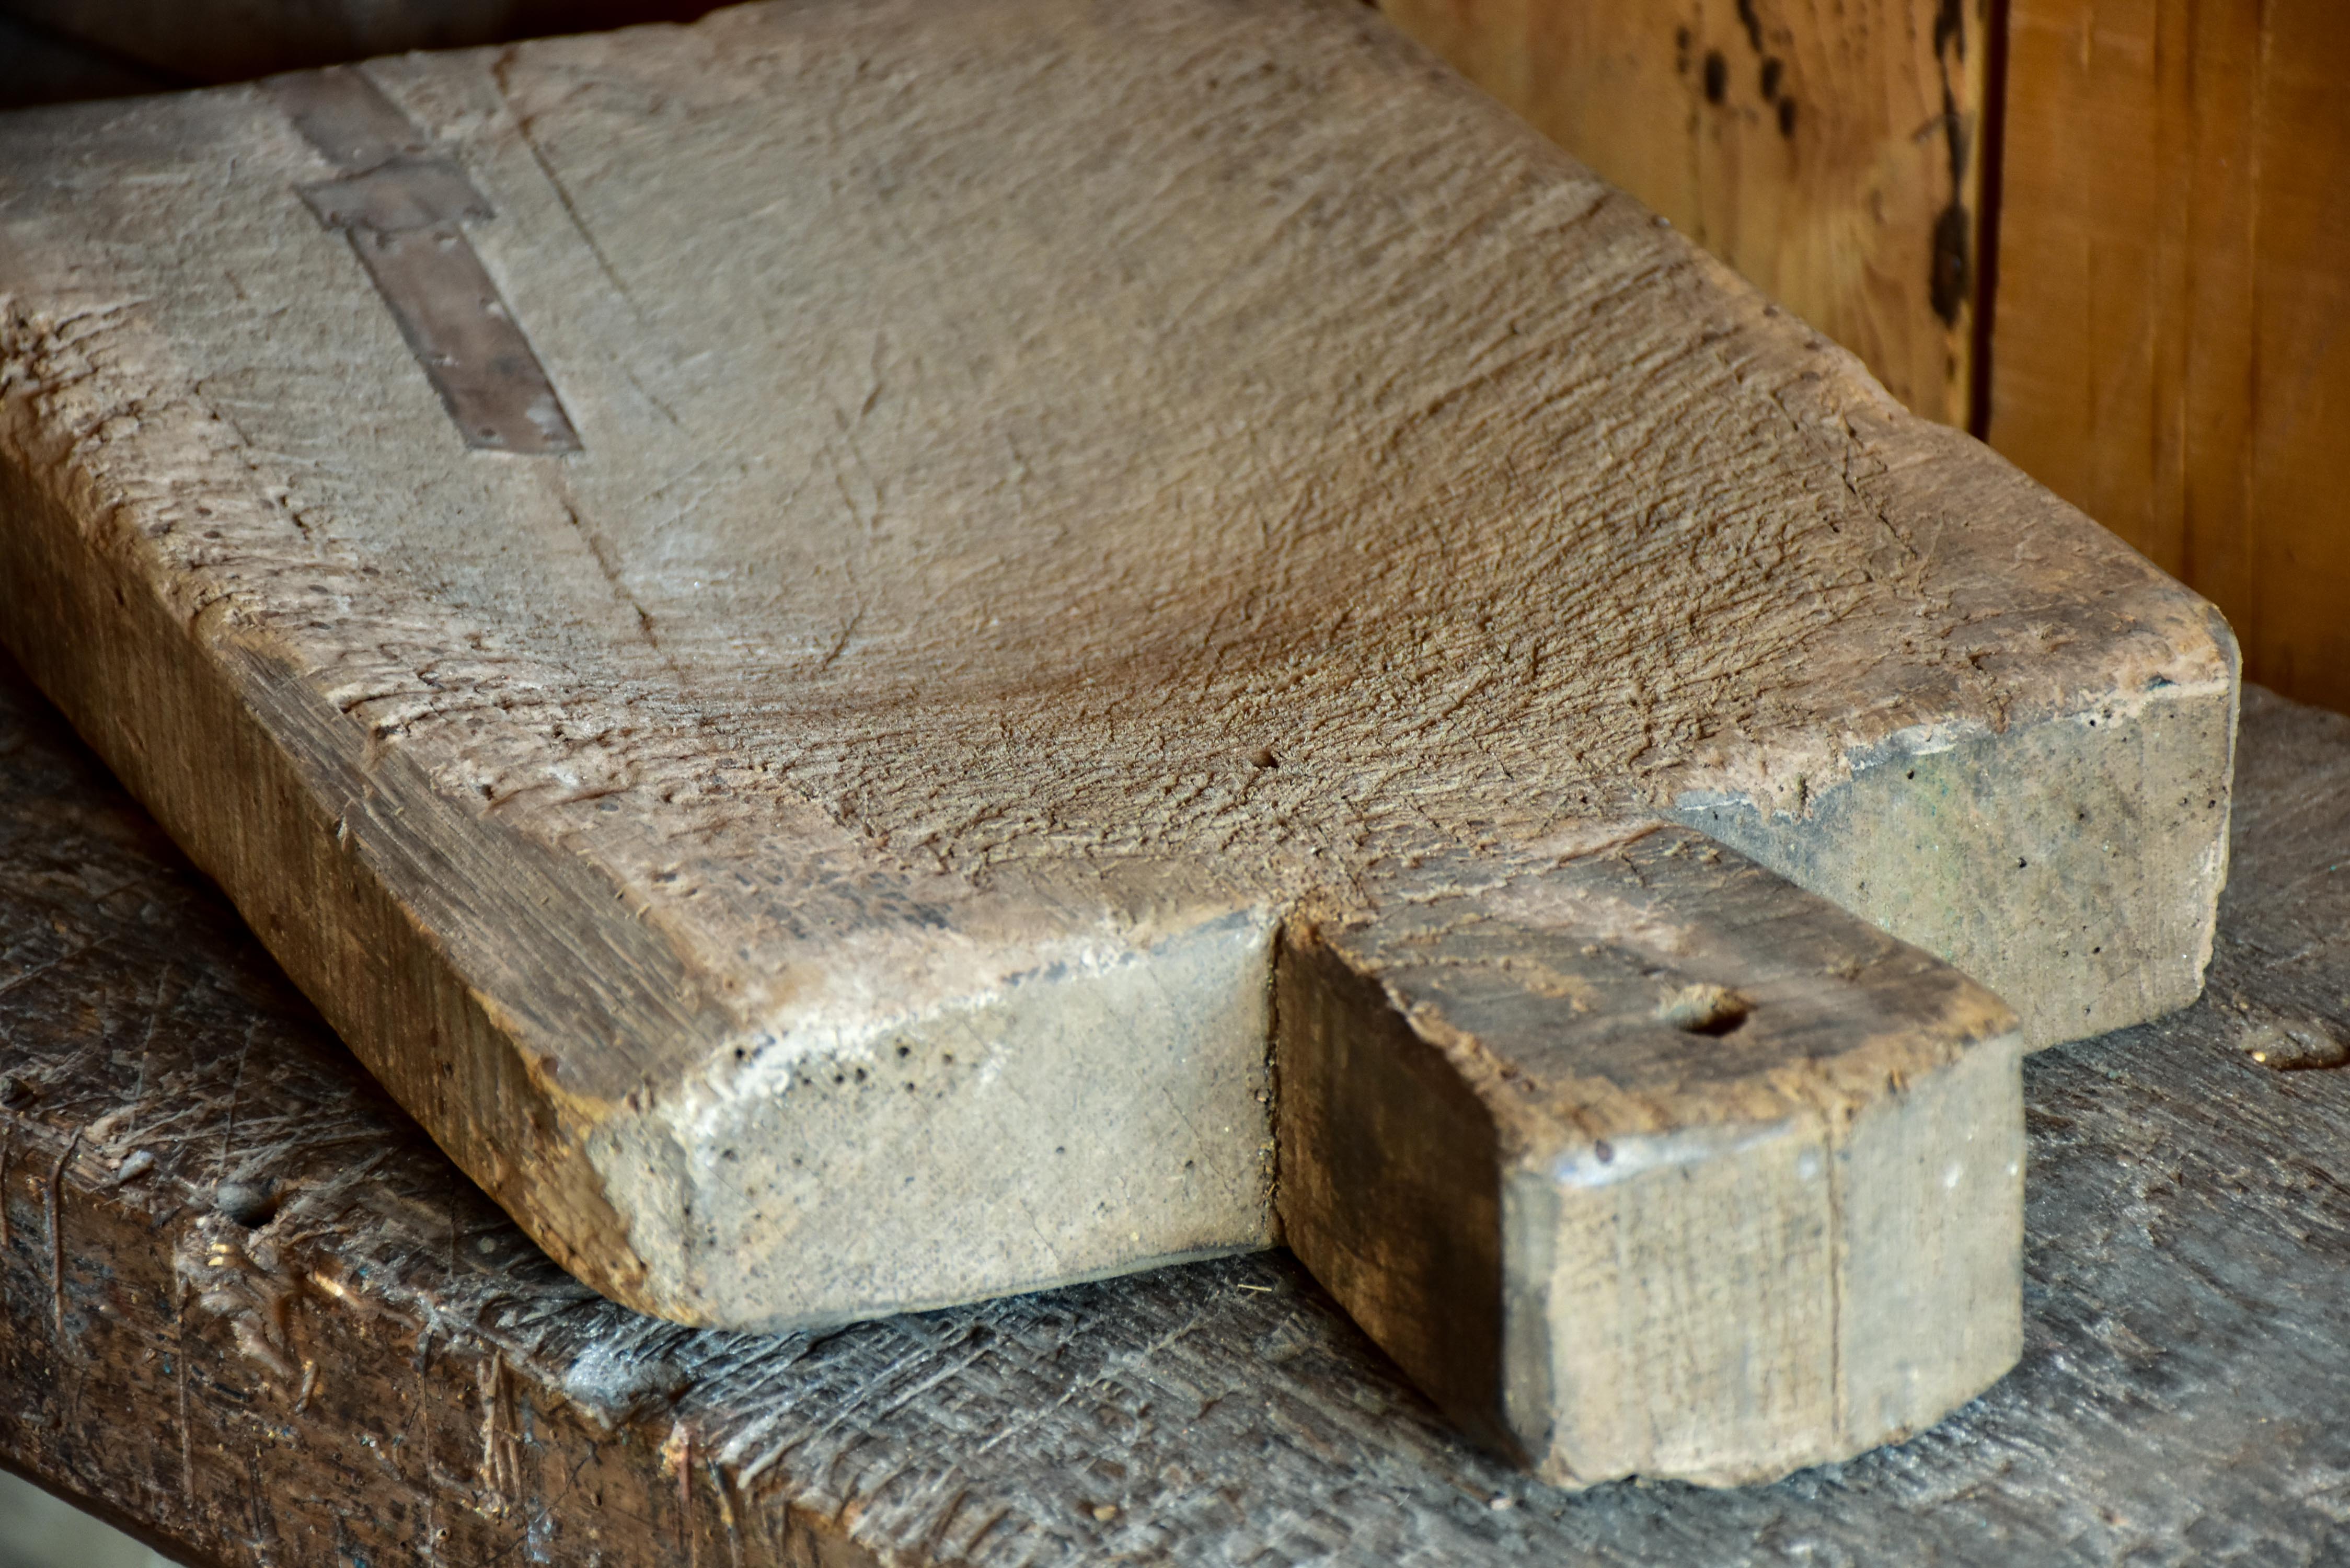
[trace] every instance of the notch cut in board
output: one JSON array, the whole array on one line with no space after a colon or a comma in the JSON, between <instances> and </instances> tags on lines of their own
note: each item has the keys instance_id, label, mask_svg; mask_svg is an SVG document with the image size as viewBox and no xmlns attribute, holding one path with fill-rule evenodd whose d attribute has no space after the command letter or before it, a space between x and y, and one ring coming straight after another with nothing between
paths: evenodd
<instances>
[{"instance_id":1,"label":"notch cut in board","mask_svg":"<svg viewBox=\"0 0 2350 1568\"><path fill-rule=\"evenodd\" d=\"M1991 1379L2016 1352L2016 1049L2145 1019L2196 994L2223 860L2233 645L2210 608L1967 439L1907 417L1856 367L1357 6L1172 4L1108 12L1071 5L744 6L697 25L371 64L365 78L498 214L465 232L580 438L562 455L469 451L367 277L299 193L345 174L287 116L286 84L20 115L2 130L6 631L20 658L240 909L373 1071L553 1256L614 1298L687 1322L779 1328L1026 1289L1285 1239L1467 1426L1564 1482L1638 1472L1750 1480L1910 1431Z\"/></svg>"}]
</instances>

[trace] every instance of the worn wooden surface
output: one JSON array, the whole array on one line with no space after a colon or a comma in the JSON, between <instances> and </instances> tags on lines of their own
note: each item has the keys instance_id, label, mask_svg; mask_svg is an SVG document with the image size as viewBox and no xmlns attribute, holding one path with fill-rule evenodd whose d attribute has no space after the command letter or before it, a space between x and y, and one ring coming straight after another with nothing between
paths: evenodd
<instances>
[{"instance_id":1,"label":"worn wooden surface","mask_svg":"<svg viewBox=\"0 0 2350 1568\"><path fill-rule=\"evenodd\" d=\"M1570 150L1676 222L1863 359L1913 410L1981 431L1995 448L2220 605L2238 629L2251 678L2307 701L2350 708L2350 510L2332 475L2350 406L2350 348L2335 325L2350 314L2350 220L2336 194L2350 177L2350 124L2335 100L2350 67L2350 13L2330 0L2227 5L2191 0L1385 0L1383 9ZM1985 45L2004 18L2008 45L1993 104ZM1995 192L1981 185L1994 130L2003 151Z\"/></svg>"},{"instance_id":2,"label":"worn wooden surface","mask_svg":"<svg viewBox=\"0 0 2350 1568\"><path fill-rule=\"evenodd\" d=\"M1915 1433L1989 1385L2015 1359L2022 1157L2015 1018L2003 1003L1957 971L1683 828L1634 836L1549 870L1365 918L1294 923L1276 967L1279 1199L1284 1242L1409 1374L1470 1428L1558 1482L1662 1473L1724 1484L1767 1479Z\"/></svg>"},{"instance_id":3,"label":"worn wooden surface","mask_svg":"<svg viewBox=\"0 0 2350 1568\"><path fill-rule=\"evenodd\" d=\"M1989 12L1984 0L1380 0L1388 14L1601 174L1630 192L1861 359L1913 411L1960 427L1969 423Z\"/></svg>"},{"instance_id":4,"label":"worn wooden surface","mask_svg":"<svg viewBox=\"0 0 2350 1568\"><path fill-rule=\"evenodd\" d=\"M2272 0L2258 6L2166 0L2012 0L2006 161L1989 430L1994 446L2220 605L2237 628L2250 676L2303 700L2350 709L2350 504L2337 476L2350 408L2350 217L2339 193L2350 180L2350 122L2338 96L2350 69L2350 11L2328 0Z\"/></svg>"},{"instance_id":5,"label":"worn wooden surface","mask_svg":"<svg viewBox=\"0 0 2350 1568\"><path fill-rule=\"evenodd\" d=\"M1129 1557L1178 1563L2335 1563L2350 1544L2350 1301L2339 1285L2350 1260L2350 1072L2275 1070L2253 1059L2340 1064L2350 999L2350 722L2248 692L2233 862L2210 996L2167 1022L2041 1054L2024 1067L2031 1152L2024 1360L1992 1392L1915 1441L1769 1486L1715 1492L1668 1483L1555 1492L1464 1447L1293 1262L1268 1253L816 1334L764 1338L673 1327L599 1301L553 1267L386 1099L268 963L231 914L13 678L0 691L0 1032L7 1082L0 1096L0 1459L49 1485L130 1519L200 1564L392 1563L1077 1564Z\"/></svg>"},{"instance_id":6,"label":"worn wooden surface","mask_svg":"<svg viewBox=\"0 0 2350 1568\"><path fill-rule=\"evenodd\" d=\"M564 1263L617 1300L698 1324L805 1327L1268 1244L1273 1238L1273 954L1284 923L1402 920L1434 900L1530 908L1673 815L1810 891L1763 879L1793 933L1825 895L2002 992L2035 1044L2148 1017L2197 993L2223 853L2233 648L2210 608L1970 442L1906 416L1856 366L1358 6L1190 1L1114 9L1014 4L754 6L681 28L406 59L166 100L24 115L0 134L0 458L8 639L402 1103ZM1676 1034L1672 1068L1545 1074L1555 1137L1497 1123L1510 1180L1638 1136L1741 1148L1767 1124L1836 1161L1914 1093L1979 1119L1988 1169L2015 1134L2000 1008L1925 984L1905 1025L1860 971L1825 971L1814 997L1844 1027ZM1725 1401L1817 1413L1812 1438L1689 1462L1691 1475L1742 1477L1913 1426L1990 1376L1978 1346L2012 1341L2013 1199L1978 1207L1927 1179L1867 1182L1892 1235L1983 1235L1880 1254L1845 1233L1853 1214L1794 1160L1766 1168L1794 1227L1842 1238L1819 1256L1913 1260L1919 1289L1981 1313L1906 1395L1837 1384L1870 1312L1776 1312L1764 1270L1723 1291L1657 1292L1610 1354L1711 1345ZM1490 1009L1451 1061L1540 1061L1579 1020L1539 1005ZM1693 952L1752 910L1690 897L1647 912ZM1378 983L1341 988L1378 1037L1406 999ZM1607 1249L1560 1207L1557 1272ZM1718 1202L1686 1215L1690 1237L1743 1221Z\"/></svg>"}]
</instances>

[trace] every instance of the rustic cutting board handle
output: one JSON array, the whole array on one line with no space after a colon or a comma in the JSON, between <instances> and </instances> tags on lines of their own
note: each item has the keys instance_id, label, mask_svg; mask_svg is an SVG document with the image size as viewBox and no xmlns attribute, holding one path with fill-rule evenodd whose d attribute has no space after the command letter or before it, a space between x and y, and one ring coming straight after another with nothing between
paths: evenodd
<instances>
[{"instance_id":1,"label":"rustic cutting board handle","mask_svg":"<svg viewBox=\"0 0 2350 1568\"><path fill-rule=\"evenodd\" d=\"M1293 926L1276 965L1280 1214L1288 1243L1377 1340L1462 1425L1557 1481L1584 1484L1637 1472L1732 1483L1765 1479L1917 1432L2001 1376L2021 1352L2022 1136L2019 1032L2007 1006L1957 971L1693 833L1668 827L1478 888L1392 899L1374 919Z\"/></svg>"}]
</instances>

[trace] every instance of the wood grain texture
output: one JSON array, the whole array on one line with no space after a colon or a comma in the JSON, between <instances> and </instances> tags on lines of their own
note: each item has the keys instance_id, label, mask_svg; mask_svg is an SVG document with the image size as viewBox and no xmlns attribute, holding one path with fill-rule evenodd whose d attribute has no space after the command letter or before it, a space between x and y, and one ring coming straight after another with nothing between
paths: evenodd
<instances>
[{"instance_id":1,"label":"wood grain texture","mask_svg":"<svg viewBox=\"0 0 2350 1568\"><path fill-rule=\"evenodd\" d=\"M1997 999L1954 971L1685 829L1631 836L1535 875L1360 919L1300 924L1285 936L1275 988L1282 1231L1287 1244L1383 1348L1468 1429L1556 1482L1581 1484L1641 1472L1735 1485L1856 1453L1922 1429L1995 1380L2017 1356L2022 1157L2016 1019Z\"/></svg>"},{"instance_id":2,"label":"wood grain texture","mask_svg":"<svg viewBox=\"0 0 2350 1568\"><path fill-rule=\"evenodd\" d=\"M1602 175L1640 199L1804 319L1857 355L1897 398L1919 415L1964 428L1969 423L1986 61L1987 0L1380 0L1384 11Z\"/></svg>"},{"instance_id":3,"label":"wood grain texture","mask_svg":"<svg viewBox=\"0 0 2350 1568\"><path fill-rule=\"evenodd\" d=\"M2350 14L2323 0L2236 5L2170 0L2013 0L2003 208L1988 439L2002 452L2218 603L2239 631L2251 675L2303 700L2350 707L2350 506L2336 478L2343 431L2350 418L2350 220L2339 195L2350 175L2350 120L2339 111L2339 85L2350 72Z\"/></svg>"},{"instance_id":4,"label":"wood grain texture","mask_svg":"<svg viewBox=\"0 0 2350 1568\"><path fill-rule=\"evenodd\" d=\"M1910 419L1840 354L1359 7L769 5L679 28L377 64L369 77L495 216L456 219L557 388L582 449L563 459L470 451L350 251L300 192L354 174L289 119L282 86L20 117L5 136L0 549L13 645L400 1099L565 1265L619 1300L689 1321L783 1329L1060 1282L1272 1240L1272 950L1294 910L1351 920L1498 886L1678 815L2003 992L2038 1044L2176 1008L2198 991L2223 859L2233 649L2210 608L1964 439ZM1891 1069L1915 1042L1867 1039Z\"/></svg>"},{"instance_id":5,"label":"wood grain texture","mask_svg":"<svg viewBox=\"0 0 2350 1568\"><path fill-rule=\"evenodd\" d=\"M1722 1490L1631 1482L1564 1494L1465 1448L1296 1266L1274 1253L833 1331L768 1338L675 1328L595 1299L546 1261L377 1089L198 878L13 678L0 674L0 1461L138 1525L193 1563L559 1562L1072 1568L1123 1554L1174 1563L1746 1565L1921 1560L1985 1568L2150 1560L2324 1563L2344 1549L2350 1454L2332 1413L2348 1402L2350 1212L2336 1173L2350 1150L2350 1073L2270 1071L2251 1055L2282 1036L2339 1042L2350 1030L2350 722L2248 692L2230 882L2209 999L2163 1023L2042 1054L2025 1064L2031 1168L2024 1361L1990 1394L1913 1441L1770 1486Z\"/></svg>"}]
</instances>

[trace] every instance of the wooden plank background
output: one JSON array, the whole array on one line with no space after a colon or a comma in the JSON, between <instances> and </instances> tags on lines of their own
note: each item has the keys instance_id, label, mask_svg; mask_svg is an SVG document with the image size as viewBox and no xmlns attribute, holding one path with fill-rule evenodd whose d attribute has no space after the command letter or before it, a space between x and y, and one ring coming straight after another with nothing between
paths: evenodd
<instances>
[{"instance_id":1,"label":"wooden plank background","mask_svg":"<svg viewBox=\"0 0 2350 1568\"><path fill-rule=\"evenodd\" d=\"M1987 427L1992 445L2221 606L2242 641L2247 675L2303 700L2350 709L2350 489L2340 471L2350 452L2350 8L2338 0L2012 0L1999 283Z\"/></svg>"},{"instance_id":2,"label":"wooden plank background","mask_svg":"<svg viewBox=\"0 0 2350 1568\"><path fill-rule=\"evenodd\" d=\"M2334 473L2350 438L2350 7L2336 0L1381 0L1384 10L1591 165L1649 203L1866 361L1892 391L1918 411L1971 430L2221 607L2241 639L2248 676L2303 700L2350 709L2350 491Z\"/></svg>"}]
</instances>

